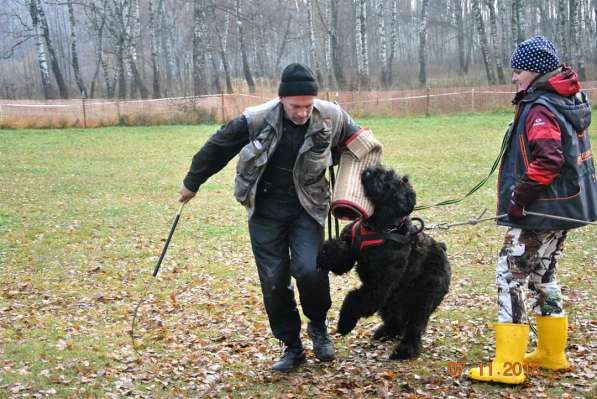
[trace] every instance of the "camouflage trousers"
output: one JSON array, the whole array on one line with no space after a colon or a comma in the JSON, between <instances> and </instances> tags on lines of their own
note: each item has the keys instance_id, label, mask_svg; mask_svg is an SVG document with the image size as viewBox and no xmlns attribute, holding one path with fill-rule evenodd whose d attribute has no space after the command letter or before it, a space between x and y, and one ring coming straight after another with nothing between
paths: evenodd
<instances>
[{"instance_id":1,"label":"camouflage trousers","mask_svg":"<svg viewBox=\"0 0 597 399\"><path fill-rule=\"evenodd\" d=\"M528 320L525 305L525 293L524 286L527 285L533 297L532 310L539 315L563 315L561 290L556 281L556 272L558 261L562 253L567 231L563 230L541 231L525 230L518 228L510 228L506 234L503 247L500 252L496 270L496 279L498 291L498 323L524 323Z\"/></svg>"}]
</instances>

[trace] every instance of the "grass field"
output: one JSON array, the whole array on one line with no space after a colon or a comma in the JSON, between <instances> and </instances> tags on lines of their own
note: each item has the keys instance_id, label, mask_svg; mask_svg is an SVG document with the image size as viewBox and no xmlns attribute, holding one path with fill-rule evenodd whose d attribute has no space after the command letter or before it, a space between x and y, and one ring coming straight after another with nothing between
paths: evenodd
<instances>
[{"instance_id":1,"label":"grass field","mask_svg":"<svg viewBox=\"0 0 597 399\"><path fill-rule=\"evenodd\" d=\"M597 228L585 227L571 232L559 274L570 318L568 355L574 367L566 372L543 372L529 377L523 386L509 387L471 383L464 376L452 377L447 369L450 362L473 365L490 360L495 345L491 323L496 319L494 267L504 231L491 222L430 233L446 243L453 270L451 291L434 315L425 338L425 353L416 361L388 362L390 344L372 344L369 336L379 320L376 316L361 322L347 338L334 337L339 357L333 364L320 365L309 351L307 365L288 377L272 374L268 367L282 352L270 334L248 241L245 210L232 198L233 163L203 186L196 199L186 206L158 279L150 277L177 208L177 191L194 153L217 127L213 126L168 126L77 130L0 130L0 397L269 397L274 396L297 397L595 397L597 312L595 284L591 277L597 266ZM510 113L360 120L361 125L370 127L385 145L385 163L410 176L421 204L460 196L486 175L497 153ZM495 207L495 178L461 205L419 212L427 224L468 220L486 208L491 215ZM353 274L347 277L331 277L334 303L329 317L334 327L343 294L358 282ZM139 321L135 330L140 356L134 351L130 336L132 313L140 298L148 299L139 307Z\"/></svg>"}]
</instances>

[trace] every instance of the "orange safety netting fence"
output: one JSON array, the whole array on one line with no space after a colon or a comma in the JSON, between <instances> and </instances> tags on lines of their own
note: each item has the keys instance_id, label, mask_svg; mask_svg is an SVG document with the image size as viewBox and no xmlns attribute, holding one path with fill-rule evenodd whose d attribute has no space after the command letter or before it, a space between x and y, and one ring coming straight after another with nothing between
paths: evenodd
<instances>
[{"instance_id":1,"label":"orange safety netting fence","mask_svg":"<svg viewBox=\"0 0 597 399\"><path fill-rule=\"evenodd\" d=\"M142 100L51 100L42 102L29 100L0 100L0 128L19 128L90 127L118 125L189 124L212 122L223 122L239 114L248 106L259 104L277 96L274 92L270 95L227 94ZM509 108L513 93L511 85L496 86L387 91L320 92L320 98L335 101L354 117L379 116L397 116L492 111ZM582 83L583 90L591 97L593 92L597 92L597 81Z\"/></svg>"}]
</instances>

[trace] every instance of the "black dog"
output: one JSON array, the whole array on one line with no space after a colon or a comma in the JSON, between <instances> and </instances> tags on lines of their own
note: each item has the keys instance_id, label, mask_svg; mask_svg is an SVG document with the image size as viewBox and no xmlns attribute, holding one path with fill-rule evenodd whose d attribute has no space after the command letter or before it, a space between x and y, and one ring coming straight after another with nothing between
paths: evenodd
<instances>
[{"instance_id":1,"label":"black dog","mask_svg":"<svg viewBox=\"0 0 597 399\"><path fill-rule=\"evenodd\" d=\"M441 302L449 289L451 270L446 254L446 246L422 232L422 224L415 223L408 217L415 207L416 195L406 176L400 177L392 170L378 165L365 170L361 176L365 194L375 206L374 214L366 220L358 220L344 227L340 239L328 240L323 244L318 257L318 268L328 270L338 275L346 273L357 263L357 272L362 283L361 287L348 293L341 308L338 329L339 334L346 335L355 327L360 317L367 317L378 311L384 324L375 331L374 339L401 339L389 359L401 359L418 358L422 349L421 339L431 314Z\"/></svg>"}]
</instances>

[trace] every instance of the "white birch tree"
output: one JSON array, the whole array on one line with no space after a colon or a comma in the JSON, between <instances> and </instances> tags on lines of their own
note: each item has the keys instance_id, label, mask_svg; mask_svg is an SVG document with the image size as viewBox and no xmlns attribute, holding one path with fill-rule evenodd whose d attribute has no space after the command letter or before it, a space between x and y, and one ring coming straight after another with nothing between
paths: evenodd
<instances>
[{"instance_id":1,"label":"white birch tree","mask_svg":"<svg viewBox=\"0 0 597 399\"><path fill-rule=\"evenodd\" d=\"M29 11L32 22L33 31L35 35L35 42L37 53L37 61L40 69L42 88L45 100L53 98L53 88L50 79L46 53L43 41L43 34L40 26L38 5L37 0L29 0Z\"/></svg>"},{"instance_id":2,"label":"white birch tree","mask_svg":"<svg viewBox=\"0 0 597 399\"><path fill-rule=\"evenodd\" d=\"M493 49L493 56L495 60L498 81L501 85L506 83L502 61L500 45L501 42L499 38L498 32L497 19L495 7L494 0L487 0L487 5L489 9L490 27Z\"/></svg>"},{"instance_id":3,"label":"white birch tree","mask_svg":"<svg viewBox=\"0 0 597 399\"><path fill-rule=\"evenodd\" d=\"M419 82L421 86L426 86L427 82L427 74L426 70L427 66L427 32L428 14L428 10L429 0L421 0L421 9L419 29L418 33L419 35Z\"/></svg>"},{"instance_id":4,"label":"white birch tree","mask_svg":"<svg viewBox=\"0 0 597 399\"><path fill-rule=\"evenodd\" d=\"M81 75L77 45L76 21L75 16L72 0L67 0L67 6L68 10L71 33L71 56L72 66L75 78L76 83L78 87L81 98L87 98L87 91Z\"/></svg>"},{"instance_id":5,"label":"white birch tree","mask_svg":"<svg viewBox=\"0 0 597 399\"><path fill-rule=\"evenodd\" d=\"M383 0L376 0L376 7L378 22L379 48L379 59L381 68L380 79L384 87L388 87L388 74L387 69L388 65L387 48L387 44L385 30L385 21L384 4Z\"/></svg>"}]
</instances>

